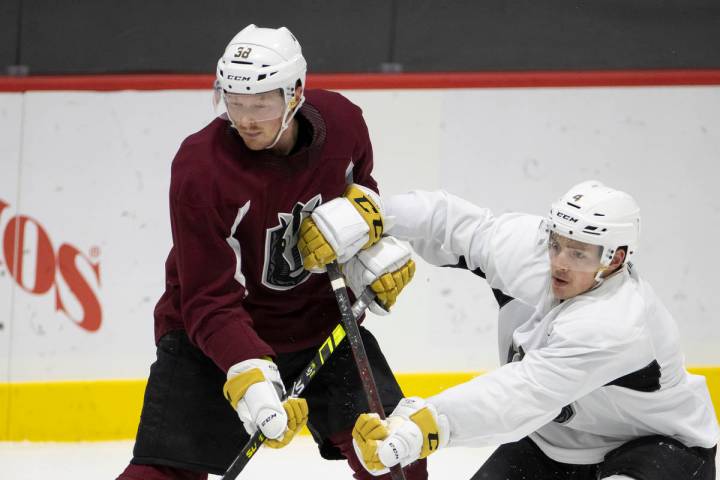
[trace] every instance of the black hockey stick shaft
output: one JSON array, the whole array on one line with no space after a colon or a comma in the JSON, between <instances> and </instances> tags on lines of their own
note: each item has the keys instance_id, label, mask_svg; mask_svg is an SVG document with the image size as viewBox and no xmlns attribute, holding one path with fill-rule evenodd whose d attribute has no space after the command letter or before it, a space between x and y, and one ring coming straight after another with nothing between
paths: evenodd
<instances>
[{"instance_id":1,"label":"black hockey stick shaft","mask_svg":"<svg viewBox=\"0 0 720 480\"><path fill-rule=\"evenodd\" d=\"M383 407L359 330L356 319L353 313L346 286L345 279L340 271L338 263L335 261L327 265L327 270L331 283L341 314L342 321L355 361L371 411L379 415L382 420L386 418ZM405 476L400 464L390 467L390 472L392 480L405 480Z\"/></svg>"},{"instance_id":2,"label":"black hockey stick shaft","mask_svg":"<svg viewBox=\"0 0 720 480\"><path fill-rule=\"evenodd\" d=\"M289 396L298 397L302 393L319 370L333 353L335 349L346 337L346 333L342 321L321 345L313 358L304 369L301 375L293 382ZM251 437L221 478L225 480L235 480L267 438L258 429ZM368 286L352 307L352 317L359 318L374 298L374 292Z\"/></svg>"}]
</instances>

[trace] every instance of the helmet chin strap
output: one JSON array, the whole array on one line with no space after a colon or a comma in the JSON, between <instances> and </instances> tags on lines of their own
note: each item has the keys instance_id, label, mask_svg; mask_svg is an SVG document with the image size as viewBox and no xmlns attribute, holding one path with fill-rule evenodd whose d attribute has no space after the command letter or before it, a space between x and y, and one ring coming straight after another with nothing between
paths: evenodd
<instances>
[{"instance_id":1,"label":"helmet chin strap","mask_svg":"<svg viewBox=\"0 0 720 480\"><path fill-rule=\"evenodd\" d=\"M603 276L606 270L606 267L602 267L604 268L600 268L596 274L594 279L595 283L593 287L594 288L601 286L605 279Z\"/></svg>"},{"instance_id":2,"label":"helmet chin strap","mask_svg":"<svg viewBox=\"0 0 720 480\"><path fill-rule=\"evenodd\" d=\"M598 271L595 276L595 285L593 288L599 287L608 277L613 275L617 273L624 268L626 264L624 263L617 267L615 271L613 271L609 276L603 276L609 269L609 265L603 265Z\"/></svg>"},{"instance_id":3,"label":"helmet chin strap","mask_svg":"<svg viewBox=\"0 0 720 480\"><path fill-rule=\"evenodd\" d=\"M295 114L300 108L304 102L304 95L299 101L294 97L289 101L287 105L284 113L282 122L278 132L273 142L268 146L264 149L271 149L276 146L280 139L282 135L288 128Z\"/></svg>"}]
</instances>

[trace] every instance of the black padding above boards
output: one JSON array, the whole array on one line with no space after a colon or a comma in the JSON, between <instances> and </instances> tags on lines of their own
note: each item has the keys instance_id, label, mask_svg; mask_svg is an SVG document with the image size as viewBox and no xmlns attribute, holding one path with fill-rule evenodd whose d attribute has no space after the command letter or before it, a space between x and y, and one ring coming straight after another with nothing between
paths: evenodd
<instances>
[{"instance_id":1,"label":"black padding above boards","mask_svg":"<svg viewBox=\"0 0 720 480\"><path fill-rule=\"evenodd\" d=\"M53 0L13 0L0 3L0 59L6 65L17 63L28 65L31 74L123 73L146 72L212 73L225 44L240 29L250 22L263 26L288 26L301 41L311 72L373 72L395 68L410 71L558 70L698 68L720 68L720 2L716 0L557 0L549 3L532 0L368 0L361 2L354 0L220 0L212 2L165 0ZM21 47L16 49L16 39L20 37Z\"/></svg>"},{"instance_id":2,"label":"black padding above boards","mask_svg":"<svg viewBox=\"0 0 720 480\"><path fill-rule=\"evenodd\" d=\"M36 74L63 73L177 72L190 73L214 73L215 65L225 46L235 33L249 23L273 27L286 26L300 39L311 72L354 71L375 71L386 57L390 33L391 3L384 0L369 0L361 2L350 0L283 2L263 0L229 0L209 2L165 0L87 0L76 2L62 2L46 0L23 0L24 6L22 61Z\"/></svg>"},{"instance_id":3,"label":"black padding above boards","mask_svg":"<svg viewBox=\"0 0 720 480\"><path fill-rule=\"evenodd\" d=\"M539 2L535 0L457 0L451 1L397 0L397 37L393 59L407 71L550 70L699 68L720 68L720 3L716 0L558 0L551 2Z\"/></svg>"},{"instance_id":4,"label":"black padding above boards","mask_svg":"<svg viewBox=\"0 0 720 480\"><path fill-rule=\"evenodd\" d=\"M15 1L0 1L0 75L6 74L8 67L16 64L17 59L18 45L19 3Z\"/></svg>"}]
</instances>

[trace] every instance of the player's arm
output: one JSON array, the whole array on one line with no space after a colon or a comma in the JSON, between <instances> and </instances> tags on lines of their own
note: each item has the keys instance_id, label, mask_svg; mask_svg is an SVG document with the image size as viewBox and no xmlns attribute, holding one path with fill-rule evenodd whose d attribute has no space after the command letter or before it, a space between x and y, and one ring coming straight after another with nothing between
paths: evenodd
<instances>
[{"instance_id":1,"label":"player's arm","mask_svg":"<svg viewBox=\"0 0 720 480\"><path fill-rule=\"evenodd\" d=\"M189 339L225 372L233 365L247 359L274 355L272 348L258 336L254 329L252 318L242 305L247 290L242 273L238 268L240 251L236 251L228 242L237 212L200 201L190 203L184 198L171 198L171 222L177 271L180 284L180 311Z\"/></svg>"},{"instance_id":2,"label":"player's arm","mask_svg":"<svg viewBox=\"0 0 720 480\"><path fill-rule=\"evenodd\" d=\"M509 296L534 304L544 292L548 276L546 241L547 237L541 217L518 214L507 214L496 218L489 209L476 206L463 199L443 191L415 191L408 193L384 198L389 234L401 239L409 241L415 251L428 262L435 265L456 265L463 262L469 270L481 270L492 288L497 288Z\"/></svg>"},{"instance_id":3,"label":"player's arm","mask_svg":"<svg viewBox=\"0 0 720 480\"><path fill-rule=\"evenodd\" d=\"M196 345L226 373L227 379L223 393L240 417L246 430L251 434L259 428L268 439L268 446L278 447L286 445L307 420L307 406L304 401L294 399L283 402L284 390L277 368L270 359L274 352L256 333L250 316L243 306L246 290L245 279L240 268L241 243L235 241L233 228L237 228L241 210L215 205L208 196L213 190L204 178L183 170L184 163L174 167L171 182L170 212L176 264L181 294L180 305L183 321L191 341Z\"/></svg>"},{"instance_id":4,"label":"player's arm","mask_svg":"<svg viewBox=\"0 0 720 480\"><path fill-rule=\"evenodd\" d=\"M428 399L438 410L447 414L452 431L451 443L458 445L483 445L515 441L531 433L555 418L564 407L619 378L648 366L656 358L651 339L644 327L632 325L630 310L613 318L606 315L557 319L549 336L547 346L527 353L521 361L513 362Z\"/></svg>"},{"instance_id":5,"label":"player's arm","mask_svg":"<svg viewBox=\"0 0 720 480\"><path fill-rule=\"evenodd\" d=\"M564 407L618 378L646 367L655 357L649 334L640 326L627 325L628 316L618 315L616 321L607 317L583 318L565 318L553 327L548 346L530 352L520 361L514 362L422 401L415 399L410 403L405 398L385 423L365 414L358 419L353 435L356 448L362 455L366 468L378 470L399 463L408 464L425 454L435 452L428 440L437 437L439 446L482 446L517 441L552 421ZM417 415L424 407L430 411L422 416Z\"/></svg>"},{"instance_id":6,"label":"player's arm","mask_svg":"<svg viewBox=\"0 0 720 480\"><path fill-rule=\"evenodd\" d=\"M283 400L285 391L276 366L271 360L272 350L254 331L251 318L242 305L245 289L242 276L238 274L236 253L227 241L233 221L223 209L200 203L190 205L178 200L171 205L172 226L182 293L182 315L191 340L222 369L228 373L224 391L225 396L239 416L247 432L252 434L259 428L267 438L266 445L275 448L284 447L307 422L308 409L304 399Z\"/></svg>"}]
</instances>

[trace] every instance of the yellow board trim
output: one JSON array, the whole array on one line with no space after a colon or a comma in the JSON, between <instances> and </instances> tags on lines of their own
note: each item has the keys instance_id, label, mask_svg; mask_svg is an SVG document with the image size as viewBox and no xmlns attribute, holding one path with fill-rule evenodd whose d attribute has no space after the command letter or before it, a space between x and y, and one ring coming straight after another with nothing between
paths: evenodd
<instances>
[{"instance_id":1,"label":"yellow board trim","mask_svg":"<svg viewBox=\"0 0 720 480\"><path fill-rule=\"evenodd\" d=\"M99 380L89 381L0 383L0 407L3 418L0 440L9 441L29 440L34 441L79 441L110 440L135 438L146 380Z\"/></svg>"},{"instance_id":2,"label":"yellow board trim","mask_svg":"<svg viewBox=\"0 0 720 480\"><path fill-rule=\"evenodd\" d=\"M68 442L131 439L135 437L141 409L146 380L97 380L90 381L0 383L0 441L64 441ZM450 387L469 380L483 372L434 372L430 373L398 373L397 378L406 396L428 397ZM700 366L687 369L692 373L705 376L716 412L720 412L720 366Z\"/></svg>"}]
</instances>

